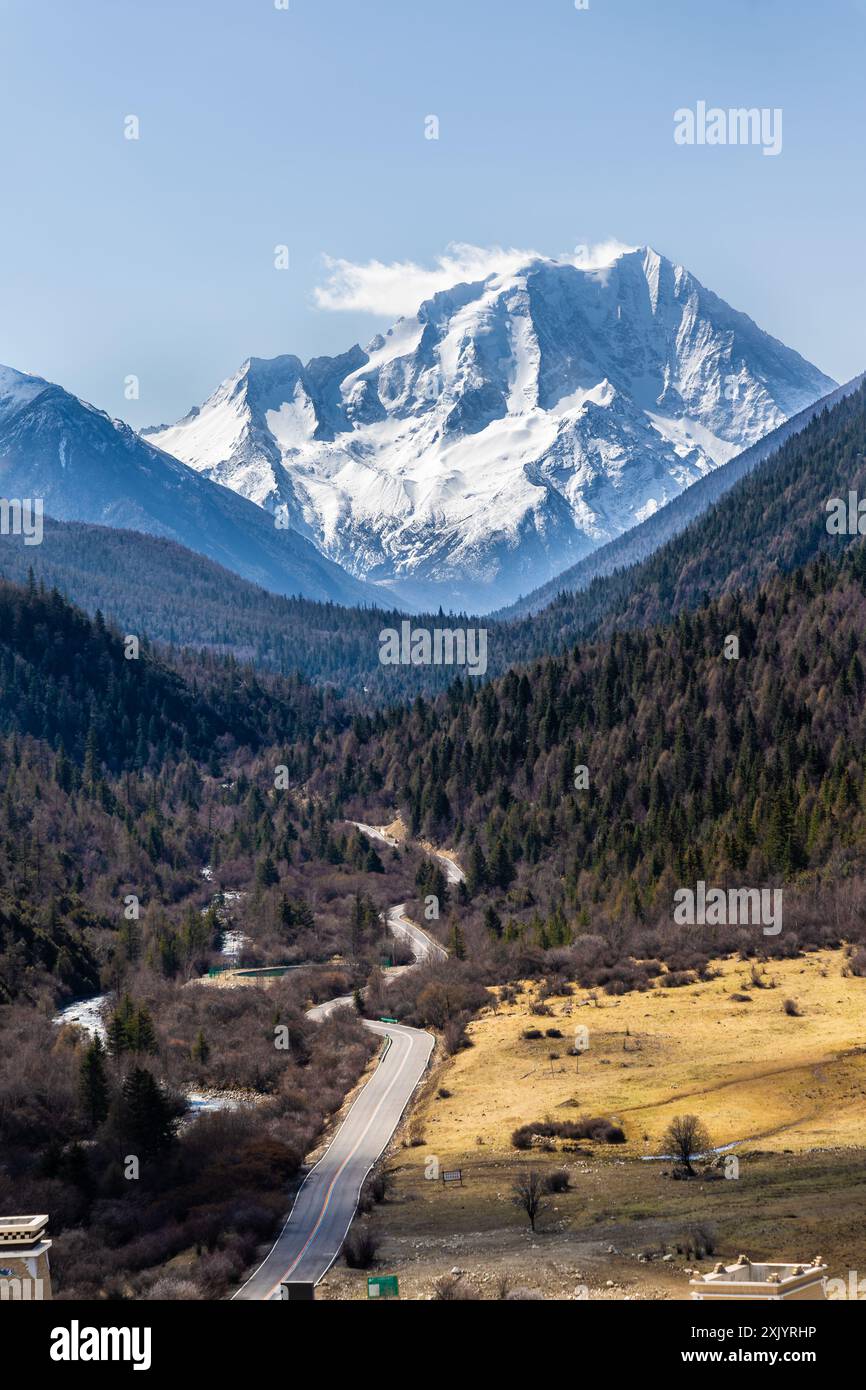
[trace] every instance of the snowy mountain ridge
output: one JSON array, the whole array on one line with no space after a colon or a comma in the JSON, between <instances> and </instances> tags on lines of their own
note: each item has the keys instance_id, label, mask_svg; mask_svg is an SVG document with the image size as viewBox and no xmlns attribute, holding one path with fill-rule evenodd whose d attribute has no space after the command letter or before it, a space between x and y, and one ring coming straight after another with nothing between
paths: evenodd
<instances>
[{"instance_id":1,"label":"snowy mountain ridge","mask_svg":"<svg viewBox=\"0 0 866 1390\"><path fill-rule=\"evenodd\" d=\"M350 604L371 604L378 597L295 532L277 530L273 518L234 491L219 486L139 437L131 428L47 380L0 365L0 486L6 498L39 499L46 515L60 521L83 521L170 538L275 593Z\"/></svg>"},{"instance_id":2,"label":"snowy mountain ridge","mask_svg":"<svg viewBox=\"0 0 866 1390\"><path fill-rule=\"evenodd\" d=\"M695 481L834 388L835 383L651 248L618 251L601 267L532 256L520 268L438 292L368 345L332 358L251 358L204 403L175 425L141 432L148 440L196 470L269 511L284 506L291 526L354 576L385 587L420 606L485 611L511 601L649 516Z\"/></svg>"}]
</instances>

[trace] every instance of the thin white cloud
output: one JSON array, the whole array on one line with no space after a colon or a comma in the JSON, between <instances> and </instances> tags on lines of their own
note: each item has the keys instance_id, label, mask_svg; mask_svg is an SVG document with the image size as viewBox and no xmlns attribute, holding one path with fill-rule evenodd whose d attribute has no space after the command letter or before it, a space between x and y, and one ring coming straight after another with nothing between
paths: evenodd
<instances>
[{"instance_id":1,"label":"thin white cloud","mask_svg":"<svg viewBox=\"0 0 866 1390\"><path fill-rule=\"evenodd\" d=\"M481 281L493 274L511 274L542 253L527 249L478 246L454 242L429 268L410 261L386 263L374 259L364 264L325 256L326 282L314 289L314 299L319 308L331 311L360 311L394 319L417 311L419 305L436 293L460 283ZM615 240L609 240L590 246L577 246L573 252L558 259L584 270L597 269L609 264L625 251L635 249Z\"/></svg>"},{"instance_id":2,"label":"thin white cloud","mask_svg":"<svg viewBox=\"0 0 866 1390\"><path fill-rule=\"evenodd\" d=\"M578 269L587 270L595 270L608 266L621 255L639 249L615 239L609 239L590 245L580 245L575 248L573 254L568 258Z\"/></svg>"},{"instance_id":3,"label":"thin white cloud","mask_svg":"<svg viewBox=\"0 0 866 1390\"><path fill-rule=\"evenodd\" d=\"M432 267L425 267L411 261L387 263L375 260L361 264L342 259L324 258L329 278L314 291L315 302L320 308L333 311L355 310L394 318L415 312L423 300L458 283L482 280L492 274L509 274L539 254L533 251L498 247L486 248L458 243L449 246Z\"/></svg>"}]
</instances>

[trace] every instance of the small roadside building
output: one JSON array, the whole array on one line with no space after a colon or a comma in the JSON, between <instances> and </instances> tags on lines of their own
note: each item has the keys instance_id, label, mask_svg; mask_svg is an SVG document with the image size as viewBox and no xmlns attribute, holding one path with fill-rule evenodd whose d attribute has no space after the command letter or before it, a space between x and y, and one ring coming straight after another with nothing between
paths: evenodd
<instances>
[{"instance_id":1,"label":"small roadside building","mask_svg":"<svg viewBox=\"0 0 866 1390\"><path fill-rule=\"evenodd\" d=\"M0 1298L25 1301L48 1300L52 1298L48 1253L52 1242L47 1237L48 1215L25 1216L0 1216Z\"/></svg>"}]
</instances>

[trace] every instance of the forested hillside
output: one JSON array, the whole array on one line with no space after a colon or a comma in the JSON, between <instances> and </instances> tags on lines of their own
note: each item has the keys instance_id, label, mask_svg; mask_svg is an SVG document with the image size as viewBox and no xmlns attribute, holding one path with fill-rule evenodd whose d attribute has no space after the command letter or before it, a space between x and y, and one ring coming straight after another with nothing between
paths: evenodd
<instances>
[{"instance_id":1,"label":"forested hillside","mask_svg":"<svg viewBox=\"0 0 866 1390\"><path fill-rule=\"evenodd\" d=\"M0 583L0 776L5 790L0 815L0 999L62 997L95 989L106 971L114 975L140 957L168 978L207 968L220 941L217 921L201 912L221 884L258 895L260 957L324 959L350 939L349 911L322 911L316 933L303 903L322 877L368 871L374 851L325 818L320 808L274 787L277 766L298 786L315 762L315 740L328 730L348 726L348 717L328 691L291 678L255 674L228 658L188 653L169 666L143 641L137 658L128 660L123 635L31 583L25 587ZM130 892L149 908L133 928L123 916L124 899ZM332 884L321 902L343 898ZM209 865L211 888L201 878Z\"/></svg>"},{"instance_id":2,"label":"forested hillside","mask_svg":"<svg viewBox=\"0 0 866 1390\"><path fill-rule=\"evenodd\" d=\"M837 538L838 556L824 556L791 575L776 575L753 597L729 593L697 611L683 611L672 626L627 632L515 671L478 690L456 683L446 695L358 722L333 747L314 786L333 787L347 805L399 807L411 831L457 847L467 867L470 893L484 895L495 908L494 932L512 918L514 933L529 930L538 945L567 944L581 931L612 933L619 942L632 930L671 927L673 889L697 881L759 885L790 883L801 887L799 926L783 935L782 945L822 936L828 920L806 907L807 896L834 887L862 869L866 842L866 728L863 651L866 634L866 551ZM730 634L739 641L739 658L724 655ZM575 787L576 769L585 768L587 787ZM846 930L861 932L861 923L847 918Z\"/></svg>"},{"instance_id":3,"label":"forested hillside","mask_svg":"<svg viewBox=\"0 0 866 1390\"><path fill-rule=\"evenodd\" d=\"M25 733L46 741L80 764L89 756L91 767L103 765L112 772L149 766L157 768L181 754L219 766L221 757L239 744L254 747L275 739L310 735L327 723L335 704L327 692L304 683L300 678L262 675L228 657L205 653L172 653L170 666L143 636L131 647L121 631L108 627L99 609L92 620L53 590L48 592L31 577L26 587L0 581L0 731Z\"/></svg>"},{"instance_id":4,"label":"forested hillside","mask_svg":"<svg viewBox=\"0 0 866 1390\"><path fill-rule=\"evenodd\" d=\"M379 855L366 838L299 792L299 779L314 756L315 736L330 725L331 695L295 680L257 677L229 662L191 658L173 670L143 645L138 659L126 660L121 636L47 592L0 587L0 1183L0 1209L50 1211L55 1296L221 1298L285 1217L286 1193L329 1116L356 1082L376 1044L351 1011L317 1025L303 1015L310 1002L363 987L383 958L382 909L410 897L419 856L410 850ZM208 987L208 971L229 962L291 968L271 989ZM100 994L105 1040L51 1020L59 1004ZM203 1090L242 1096L242 1110L191 1117L186 1097ZM122 1162L129 1153L140 1160L139 1182L126 1182ZM276 1028L285 1030L286 1048L275 1047Z\"/></svg>"},{"instance_id":5,"label":"forested hillside","mask_svg":"<svg viewBox=\"0 0 866 1390\"><path fill-rule=\"evenodd\" d=\"M47 518L41 547L25 547L16 537L0 537L0 573L20 585L27 585L29 572L48 589L54 588L92 616L98 610L128 633L145 634L151 642L200 649L233 656L239 663L289 676L298 672L323 684L351 687L378 665L378 633L383 626L399 624L401 612L366 608L355 609L273 594L169 539L78 522L59 522Z\"/></svg>"},{"instance_id":6,"label":"forested hillside","mask_svg":"<svg viewBox=\"0 0 866 1390\"><path fill-rule=\"evenodd\" d=\"M532 620L489 632L490 652L525 649L523 666L484 685L458 679L442 694L401 704L425 668L379 667L379 699L393 677L391 710L374 712L375 696L343 705L336 690L252 669L219 652L154 650L143 634L139 658L128 661L122 632L87 617L36 583L0 586L0 728L6 734L8 826L5 885L16 885L8 909L22 918L16 960L53 975L67 991L85 987L106 965L106 931L124 882L154 893L177 935L186 905L202 901L202 864L240 861L240 881L301 879L301 865L362 864L365 856L330 829L341 817L402 810L411 834L453 844L464 855L479 912L485 895L522 930L538 909L563 945L589 926L666 921L673 884L743 873L758 883L832 881L858 863L862 786L862 548L826 531L826 499L866 484L866 389L862 387L785 444L696 523L641 566L564 599ZM356 617L356 644L373 643L382 614ZM193 945L169 946L168 958L207 960L195 933ZM292 794L274 799L274 766L284 765ZM533 662L535 652L567 641L564 653ZM740 641L739 659L722 654L728 633ZM302 627L316 606L299 604L293 621ZM588 789L573 786L577 766L587 767ZM257 594L256 602L291 608L291 601ZM136 542L125 535L119 553L134 553ZM183 564L185 551L170 547L171 563Z\"/></svg>"}]
</instances>

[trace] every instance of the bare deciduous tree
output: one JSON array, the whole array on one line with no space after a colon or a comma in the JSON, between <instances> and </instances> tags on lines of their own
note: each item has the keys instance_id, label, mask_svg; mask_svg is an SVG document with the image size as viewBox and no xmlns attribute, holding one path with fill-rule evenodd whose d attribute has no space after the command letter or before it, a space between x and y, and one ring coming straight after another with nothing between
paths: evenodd
<instances>
[{"instance_id":1,"label":"bare deciduous tree","mask_svg":"<svg viewBox=\"0 0 866 1390\"><path fill-rule=\"evenodd\" d=\"M711 1146L710 1136L702 1121L697 1116L689 1114L673 1117L662 1139L662 1150L666 1153L671 1153L678 1157L690 1175L694 1172L691 1163L692 1158L709 1150Z\"/></svg>"},{"instance_id":2,"label":"bare deciduous tree","mask_svg":"<svg viewBox=\"0 0 866 1390\"><path fill-rule=\"evenodd\" d=\"M512 1202L527 1214L532 1231L536 1231L537 1221L548 1209L550 1204L546 1199L546 1188L542 1175L532 1168L517 1178L512 1186Z\"/></svg>"}]
</instances>

